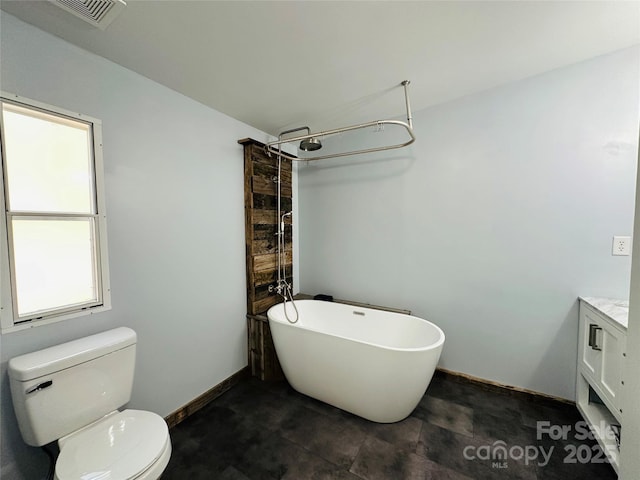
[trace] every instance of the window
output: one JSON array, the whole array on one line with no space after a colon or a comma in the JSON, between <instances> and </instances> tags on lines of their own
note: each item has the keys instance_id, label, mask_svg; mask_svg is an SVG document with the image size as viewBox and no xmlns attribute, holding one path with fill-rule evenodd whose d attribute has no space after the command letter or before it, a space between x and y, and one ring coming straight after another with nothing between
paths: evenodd
<instances>
[{"instance_id":1,"label":"window","mask_svg":"<svg viewBox=\"0 0 640 480\"><path fill-rule=\"evenodd\" d=\"M0 223L0 320L3 333L104 310L110 307L106 236L106 221L102 183L101 124L99 120L68 112L20 97L3 94L1 100L0 139L3 186L0 197L4 217Z\"/></svg>"}]
</instances>

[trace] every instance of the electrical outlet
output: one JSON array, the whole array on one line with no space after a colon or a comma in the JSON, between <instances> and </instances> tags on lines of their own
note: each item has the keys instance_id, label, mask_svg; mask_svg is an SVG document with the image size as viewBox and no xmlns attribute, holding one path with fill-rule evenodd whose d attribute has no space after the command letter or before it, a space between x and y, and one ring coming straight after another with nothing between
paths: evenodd
<instances>
[{"instance_id":1,"label":"electrical outlet","mask_svg":"<svg viewBox=\"0 0 640 480\"><path fill-rule=\"evenodd\" d=\"M617 256L629 256L631 252L631 236L614 236L613 238L612 255Z\"/></svg>"}]
</instances>

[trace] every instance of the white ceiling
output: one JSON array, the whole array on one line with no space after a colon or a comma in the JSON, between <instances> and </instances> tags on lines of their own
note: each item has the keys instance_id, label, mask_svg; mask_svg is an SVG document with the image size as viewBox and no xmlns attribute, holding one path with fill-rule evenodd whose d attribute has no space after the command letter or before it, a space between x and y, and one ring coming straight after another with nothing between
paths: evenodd
<instances>
[{"instance_id":1,"label":"white ceiling","mask_svg":"<svg viewBox=\"0 0 640 480\"><path fill-rule=\"evenodd\" d=\"M608 1L459 2L403 1L173 1L129 0L125 10L104 32L45 2L1 0L0 7L23 20L160 83L228 115L273 135L291 126L308 125L315 131L405 114L401 80L412 80L409 90L413 111L640 43L640 2Z\"/></svg>"}]
</instances>

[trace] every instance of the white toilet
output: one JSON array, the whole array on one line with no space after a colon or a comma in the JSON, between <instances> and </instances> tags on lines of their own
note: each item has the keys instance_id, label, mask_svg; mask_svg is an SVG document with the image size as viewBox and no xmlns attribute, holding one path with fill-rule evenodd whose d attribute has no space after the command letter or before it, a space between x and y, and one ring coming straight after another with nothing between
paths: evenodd
<instances>
[{"instance_id":1,"label":"white toilet","mask_svg":"<svg viewBox=\"0 0 640 480\"><path fill-rule=\"evenodd\" d=\"M60 450L55 469L55 479L63 480L157 480L167 466L171 453L171 445L167 425L163 418L154 413L130 409L117 411L130 400L134 374L136 345L136 333L128 328L122 327L10 359L8 366L13 403L21 433L25 442L33 446L43 446L57 439Z\"/></svg>"}]
</instances>

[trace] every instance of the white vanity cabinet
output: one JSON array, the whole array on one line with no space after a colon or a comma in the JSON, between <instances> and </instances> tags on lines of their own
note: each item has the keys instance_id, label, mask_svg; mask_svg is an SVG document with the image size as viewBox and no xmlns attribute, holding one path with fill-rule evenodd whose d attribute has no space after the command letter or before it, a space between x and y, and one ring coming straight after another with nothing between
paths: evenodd
<instances>
[{"instance_id":1,"label":"white vanity cabinet","mask_svg":"<svg viewBox=\"0 0 640 480\"><path fill-rule=\"evenodd\" d=\"M620 404L621 391L624 387L624 380L622 376L623 363L626 355L626 328L628 303L623 301L590 297L582 297L580 301L576 404L583 417L590 425L602 448L608 453L611 462L617 472L619 452L618 441L611 432L618 431L623 422L623 411Z\"/></svg>"},{"instance_id":2,"label":"white vanity cabinet","mask_svg":"<svg viewBox=\"0 0 640 480\"><path fill-rule=\"evenodd\" d=\"M621 376L626 334L620 326L604 315L600 314L587 304L581 301L580 314L579 337L579 368L590 383L592 387L612 412L616 418L621 418L619 400L620 390L622 386L622 380Z\"/></svg>"}]
</instances>

